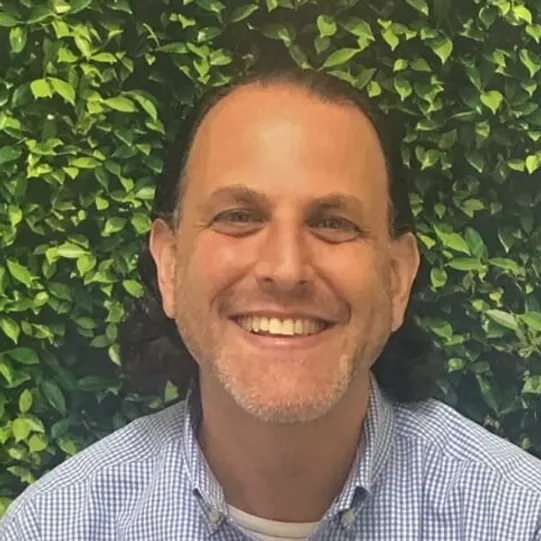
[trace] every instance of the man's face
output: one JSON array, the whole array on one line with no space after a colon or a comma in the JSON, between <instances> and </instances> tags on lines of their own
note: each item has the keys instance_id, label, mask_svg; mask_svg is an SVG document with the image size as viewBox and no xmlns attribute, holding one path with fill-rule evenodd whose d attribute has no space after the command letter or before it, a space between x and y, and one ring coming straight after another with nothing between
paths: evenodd
<instances>
[{"instance_id":1,"label":"man's face","mask_svg":"<svg viewBox=\"0 0 541 541\"><path fill-rule=\"evenodd\" d=\"M389 235L388 196L385 162L375 131L363 114L352 106L327 103L291 85L240 87L212 108L198 129L187 165L187 180L178 230L172 232L161 222L154 223L150 249L156 261L165 314L175 319L183 339L199 365L202 389L209 394L226 391L238 405L261 420L279 422L305 421L322 416L337 404L359 378L364 380L392 331L400 327L418 262L417 246L412 234L393 241Z\"/></svg>"}]
</instances>

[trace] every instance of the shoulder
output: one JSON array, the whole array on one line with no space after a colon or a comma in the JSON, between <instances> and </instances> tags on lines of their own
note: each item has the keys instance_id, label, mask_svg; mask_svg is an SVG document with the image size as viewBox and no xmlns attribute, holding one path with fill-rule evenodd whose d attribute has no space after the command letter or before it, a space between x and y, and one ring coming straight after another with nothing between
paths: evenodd
<instances>
[{"instance_id":1,"label":"shoulder","mask_svg":"<svg viewBox=\"0 0 541 541\"><path fill-rule=\"evenodd\" d=\"M23 492L13 503L8 510L2 525L8 527L10 521L19 521L25 516L30 516L32 509L37 507L44 496L48 501L81 497L97 486L103 486L104 479L110 482L112 476L124 483L137 485L137 478L145 476L164 455L172 445L178 446L182 441L183 427L185 416L185 402L179 402L159 412L139 418L86 448L49 472ZM64 505L70 503L65 500Z\"/></svg>"},{"instance_id":2,"label":"shoulder","mask_svg":"<svg viewBox=\"0 0 541 541\"><path fill-rule=\"evenodd\" d=\"M396 411L397 438L416 443L423 448L424 454L429 455L437 462L443 463L466 475L474 476L481 483L496 479L502 483L529 493L541 502L541 461L526 452L517 446L491 433L487 430L459 413L448 405L435 400L431 400L413 405L397 405Z\"/></svg>"}]
</instances>

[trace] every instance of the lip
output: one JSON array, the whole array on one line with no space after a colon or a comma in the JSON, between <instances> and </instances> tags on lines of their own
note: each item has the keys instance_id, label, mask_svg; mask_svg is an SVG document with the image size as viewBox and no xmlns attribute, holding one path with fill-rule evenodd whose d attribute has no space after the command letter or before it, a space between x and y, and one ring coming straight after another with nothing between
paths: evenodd
<instances>
[{"instance_id":1,"label":"lip","mask_svg":"<svg viewBox=\"0 0 541 541\"><path fill-rule=\"evenodd\" d=\"M314 334L304 336L300 335L290 336L280 336L265 334L258 334L248 331L233 319L229 320L241 334L242 338L254 347L261 349L274 349L291 351L301 349L308 349L316 347L326 340L329 334L333 332L335 328L335 324L330 324L321 331Z\"/></svg>"},{"instance_id":2,"label":"lip","mask_svg":"<svg viewBox=\"0 0 541 541\"><path fill-rule=\"evenodd\" d=\"M327 326L331 326L337 323L336 321L329 319L318 314L303 312L287 312L272 310L250 310L248 311L236 312L229 317L235 321L241 318L248 317L257 317L276 318L281 320L288 319L310 319L323 322Z\"/></svg>"}]
</instances>

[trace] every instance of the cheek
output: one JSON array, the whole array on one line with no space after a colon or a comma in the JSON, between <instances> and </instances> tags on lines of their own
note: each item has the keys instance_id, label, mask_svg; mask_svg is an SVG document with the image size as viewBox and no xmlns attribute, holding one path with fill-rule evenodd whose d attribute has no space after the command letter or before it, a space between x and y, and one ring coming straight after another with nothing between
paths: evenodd
<instances>
[{"instance_id":1,"label":"cheek","mask_svg":"<svg viewBox=\"0 0 541 541\"><path fill-rule=\"evenodd\" d=\"M209 231L209 235L202 235L195 250L191 255L188 269L190 286L198 290L205 289L208 296L212 297L230 286L241 277L249 265L248 260L250 251L248 247L242 247L242 243L237 239L231 239Z\"/></svg>"}]
</instances>

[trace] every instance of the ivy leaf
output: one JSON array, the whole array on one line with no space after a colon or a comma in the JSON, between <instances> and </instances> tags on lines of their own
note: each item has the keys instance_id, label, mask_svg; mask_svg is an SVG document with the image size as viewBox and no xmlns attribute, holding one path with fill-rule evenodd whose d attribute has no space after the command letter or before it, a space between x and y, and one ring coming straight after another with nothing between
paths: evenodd
<instances>
[{"instance_id":1,"label":"ivy leaf","mask_svg":"<svg viewBox=\"0 0 541 541\"><path fill-rule=\"evenodd\" d=\"M14 260L8 259L7 262L7 266L10 273L14 278L28 287L32 284L33 277L29 270L24 266Z\"/></svg>"},{"instance_id":2,"label":"ivy leaf","mask_svg":"<svg viewBox=\"0 0 541 541\"><path fill-rule=\"evenodd\" d=\"M132 113L136 112L136 107L132 100L126 97L122 96L115 96L107 99L103 101L104 104L114 110L121 112Z\"/></svg>"},{"instance_id":3,"label":"ivy leaf","mask_svg":"<svg viewBox=\"0 0 541 541\"><path fill-rule=\"evenodd\" d=\"M499 91L495 90L492 90L481 94L480 99L483 104L491 110L494 115L499 108L503 99L503 95Z\"/></svg>"},{"instance_id":4,"label":"ivy leaf","mask_svg":"<svg viewBox=\"0 0 541 541\"><path fill-rule=\"evenodd\" d=\"M86 250L75 244L68 242L66 242L61 245L57 247L57 253L59 257L63 257L69 259L76 259L88 253Z\"/></svg>"},{"instance_id":5,"label":"ivy leaf","mask_svg":"<svg viewBox=\"0 0 541 541\"><path fill-rule=\"evenodd\" d=\"M3 27L8 28L13 27L19 24L21 22L20 21L8 14L0 12L0 27Z\"/></svg>"},{"instance_id":6,"label":"ivy leaf","mask_svg":"<svg viewBox=\"0 0 541 541\"><path fill-rule=\"evenodd\" d=\"M36 99L47 97L52 97L53 92L51 87L47 79L37 79L32 81L30 85L31 92Z\"/></svg>"},{"instance_id":7,"label":"ivy leaf","mask_svg":"<svg viewBox=\"0 0 541 541\"><path fill-rule=\"evenodd\" d=\"M489 318L497 323L502 326L512 330L518 330L518 325L515 316L507 312L496 309L491 310L487 310L486 314Z\"/></svg>"},{"instance_id":8,"label":"ivy leaf","mask_svg":"<svg viewBox=\"0 0 541 541\"><path fill-rule=\"evenodd\" d=\"M530 155L526 158L525 162L526 168L529 174L531 174L541 167L541 154L536 154L534 155Z\"/></svg>"},{"instance_id":9,"label":"ivy leaf","mask_svg":"<svg viewBox=\"0 0 541 541\"><path fill-rule=\"evenodd\" d=\"M428 16L429 12L429 9L426 0L406 0L408 4L414 8L418 11Z\"/></svg>"},{"instance_id":10,"label":"ivy leaf","mask_svg":"<svg viewBox=\"0 0 541 541\"><path fill-rule=\"evenodd\" d=\"M10 46L12 53L17 54L21 52L24 48L26 44L27 40L27 32L26 27L20 26L15 26L10 29L9 38Z\"/></svg>"},{"instance_id":11,"label":"ivy leaf","mask_svg":"<svg viewBox=\"0 0 541 541\"><path fill-rule=\"evenodd\" d=\"M295 31L293 27L289 25L277 23L271 23L263 26L261 30L264 35L269 38L283 41L287 46L291 45L295 39L296 35Z\"/></svg>"},{"instance_id":12,"label":"ivy leaf","mask_svg":"<svg viewBox=\"0 0 541 541\"><path fill-rule=\"evenodd\" d=\"M155 121L157 120L158 116L157 110L153 102L148 98L138 93L133 92L129 95L135 99L147 114Z\"/></svg>"},{"instance_id":13,"label":"ivy leaf","mask_svg":"<svg viewBox=\"0 0 541 541\"><path fill-rule=\"evenodd\" d=\"M444 65L453 51L453 43L446 35L442 35L432 40L428 40L429 45L433 51L440 59Z\"/></svg>"},{"instance_id":14,"label":"ivy leaf","mask_svg":"<svg viewBox=\"0 0 541 541\"><path fill-rule=\"evenodd\" d=\"M51 77L47 80L49 80L55 92L61 96L64 100L73 105L75 104L75 92L72 86L67 82L57 78Z\"/></svg>"},{"instance_id":15,"label":"ivy leaf","mask_svg":"<svg viewBox=\"0 0 541 541\"><path fill-rule=\"evenodd\" d=\"M541 332L541 312L528 312L528 313L521 315L520 318L529 328L535 331Z\"/></svg>"},{"instance_id":16,"label":"ivy leaf","mask_svg":"<svg viewBox=\"0 0 541 541\"><path fill-rule=\"evenodd\" d=\"M67 412L65 399L63 394L59 386L54 381L50 380L45 380L41 382L40 388L43 394L49 403L55 410L59 411L62 415L66 415Z\"/></svg>"},{"instance_id":17,"label":"ivy leaf","mask_svg":"<svg viewBox=\"0 0 541 541\"><path fill-rule=\"evenodd\" d=\"M535 375L527 378L522 389L522 393L529 393L537 395L541 395L541 375Z\"/></svg>"},{"instance_id":18,"label":"ivy leaf","mask_svg":"<svg viewBox=\"0 0 541 541\"><path fill-rule=\"evenodd\" d=\"M7 355L23 365L32 365L39 364L39 359L35 351L29 348L23 347L19 347L7 351Z\"/></svg>"},{"instance_id":19,"label":"ivy leaf","mask_svg":"<svg viewBox=\"0 0 541 541\"><path fill-rule=\"evenodd\" d=\"M233 23L238 22L247 18L253 13L259 9L259 6L254 4L248 4L246 5L237 7L233 11L230 20Z\"/></svg>"},{"instance_id":20,"label":"ivy leaf","mask_svg":"<svg viewBox=\"0 0 541 541\"><path fill-rule=\"evenodd\" d=\"M344 21L340 23L343 28L350 33L358 37L361 37L371 41L375 40L372 30L369 24L365 21L357 17L347 17Z\"/></svg>"},{"instance_id":21,"label":"ivy leaf","mask_svg":"<svg viewBox=\"0 0 541 541\"><path fill-rule=\"evenodd\" d=\"M28 412L31 408L33 401L32 393L27 389L25 389L21 394L19 397L19 411L24 414Z\"/></svg>"},{"instance_id":22,"label":"ivy leaf","mask_svg":"<svg viewBox=\"0 0 541 541\"><path fill-rule=\"evenodd\" d=\"M541 60L538 56L526 49L521 49L519 53L519 57L523 65L527 68L531 78L533 78L537 72L541 69Z\"/></svg>"},{"instance_id":23,"label":"ivy leaf","mask_svg":"<svg viewBox=\"0 0 541 541\"><path fill-rule=\"evenodd\" d=\"M328 68L343 64L348 61L361 51L357 49L349 48L343 48L335 51L328 57L323 65L324 68Z\"/></svg>"},{"instance_id":24,"label":"ivy leaf","mask_svg":"<svg viewBox=\"0 0 541 541\"><path fill-rule=\"evenodd\" d=\"M31 427L24 418L18 418L13 421L12 430L15 440L17 443L26 439L29 435L31 431Z\"/></svg>"},{"instance_id":25,"label":"ivy leaf","mask_svg":"<svg viewBox=\"0 0 541 541\"><path fill-rule=\"evenodd\" d=\"M329 37L334 35L337 30L337 26L335 20L331 16L327 15L319 15L317 18L317 25L319 32L320 36L325 37Z\"/></svg>"}]
</instances>

